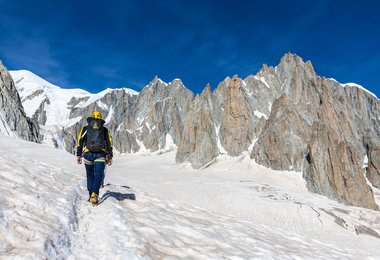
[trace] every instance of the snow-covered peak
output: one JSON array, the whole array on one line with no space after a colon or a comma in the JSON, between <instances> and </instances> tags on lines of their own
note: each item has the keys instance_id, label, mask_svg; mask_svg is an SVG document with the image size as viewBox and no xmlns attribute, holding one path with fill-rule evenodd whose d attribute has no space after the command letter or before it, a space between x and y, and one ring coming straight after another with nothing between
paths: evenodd
<instances>
[{"instance_id":1,"label":"snow-covered peak","mask_svg":"<svg viewBox=\"0 0 380 260\"><path fill-rule=\"evenodd\" d=\"M100 92L94 95L98 95L102 94L105 95L114 91L118 91L122 90L123 91L127 94L131 96L134 96L139 94L139 92L129 88L107 88L107 89Z\"/></svg>"},{"instance_id":2,"label":"snow-covered peak","mask_svg":"<svg viewBox=\"0 0 380 260\"><path fill-rule=\"evenodd\" d=\"M73 97L78 98L87 96L92 94L84 90L80 89L63 89L49 82L29 71L25 70L21 70L17 71L9 71L14 81L21 98L26 113L28 117L32 117L38 109L44 109L46 112L46 120L45 125L59 125L66 126L72 123L72 119L69 118L70 110L67 104Z\"/></svg>"},{"instance_id":3,"label":"snow-covered peak","mask_svg":"<svg viewBox=\"0 0 380 260\"><path fill-rule=\"evenodd\" d=\"M117 90L122 90L126 92L128 94L132 96L134 95L138 95L138 92L131 89L125 88L114 89L112 88L108 88L96 94L90 94L86 96L90 97L85 101L81 102L74 107L81 108L83 108L93 103L98 101L105 96L110 93ZM106 110L110 109L108 107L108 106L100 102L98 102L98 105Z\"/></svg>"},{"instance_id":4,"label":"snow-covered peak","mask_svg":"<svg viewBox=\"0 0 380 260\"><path fill-rule=\"evenodd\" d=\"M343 87L355 87L360 89L375 97L377 100L377 96L373 93L368 90L362 86L358 84L354 83L343 83L343 85L342 83Z\"/></svg>"},{"instance_id":5,"label":"snow-covered peak","mask_svg":"<svg viewBox=\"0 0 380 260\"><path fill-rule=\"evenodd\" d=\"M327 79L335 82L340 84L336 79L332 78L327 78Z\"/></svg>"},{"instance_id":6,"label":"snow-covered peak","mask_svg":"<svg viewBox=\"0 0 380 260\"><path fill-rule=\"evenodd\" d=\"M28 70L18 70L16 71L9 71L15 83L18 90L22 88L24 92L25 91L28 92L32 92L40 89L47 90L51 90L55 91L60 90L64 90L58 86L55 85L49 82ZM82 89L64 89L66 91L71 92L71 94L84 95L89 95L90 93L89 92Z\"/></svg>"},{"instance_id":7,"label":"snow-covered peak","mask_svg":"<svg viewBox=\"0 0 380 260\"><path fill-rule=\"evenodd\" d=\"M99 92L95 94L92 94L92 96L104 96L112 92L113 91L115 90L111 88L106 88L106 89Z\"/></svg>"},{"instance_id":8,"label":"snow-covered peak","mask_svg":"<svg viewBox=\"0 0 380 260\"><path fill-rule=\"evenodd\" d=\"M139 93L131 89L125 88L116 89L108 88L98 93L94 94L81 89L67 89L54 85L33 73L27 70L20 70L16 71L9 71L14 81L21 98L27 116L32 117L39 109L43 109L46 113L46 122L41 123L47 125L58 125L67 127L76 123L81 118L70 118L70 115L72 107L67 104L74 98L79 99L84 97L83 101L76 105L77 108L83 108L95 102L101 107L108 111L109 107L99 101L104 96L117 90L122 90L131 96Z\"/></svg>"},{"instance_id":9,"label":"snow-covered peak","mask_svg":"<svg viewBox=\"0 0 380 260\"><path fill-rule=\"evenodd\" d=\"M153 79L146 87L153 85L159 82L160 83L162 83L166 86L169 84L167 83L160 78L156 75Z\"/></svg>"},{"instance_id":10,"label":"snow-covered peak","mask_svg":"<svg viewBox=\"0 0 380 260\"><path fill-rule=\"evenodd\" d=\"M132 89L126 88L122 88L120 89L124 90L125 93L131 95L132 96L137 95L140 93Z\"/></svg>"},{"instance_id":11,"label":"snow-covered peak","mask_svg":"<svg viewBox=\"0 0 380 260\"><path fill-rule=\"evenodd\" d=\"M99 100L105 96L113 91L113 89L109 88L106 89L98 93L94 94L92 94L88 95L89 98L85 101L81 102L74 107L79 108L84 108L93 103ZM102 107L101 103L98 103L98 105L100 105ZM105 109L108 109L106 106Z\"/></svg>"},{"instance_id":12,"label":"snow-covered peak","mask_svg":"<svg viewBox=\"0 0 380 260\"><path fill-rule=\"evenodd\" d=\"M362 90L371 95L377 99L379 98L375 95L375 94L371 92L367 89L360 85L356 83L341 83L336 80L337 79L331 78L329 78L327 79L335 82L339 84L343 87L349 87L358 88Z\"/></svg>"},{"instance_id":13,"label":"snow-covered peak","mask_svg":"<svg viewBox=\"0 0 380 260\"><path fill-rule=\"evenodd\" d=\"M52 84L40 77L30 71L26 70L22 70L12 71L13 70L9 71L9 72L16 83L27 82L31 86L39 86L39 87L43 86L47 87L58 88L58 87Z\"/></svg>"}]
</instances>

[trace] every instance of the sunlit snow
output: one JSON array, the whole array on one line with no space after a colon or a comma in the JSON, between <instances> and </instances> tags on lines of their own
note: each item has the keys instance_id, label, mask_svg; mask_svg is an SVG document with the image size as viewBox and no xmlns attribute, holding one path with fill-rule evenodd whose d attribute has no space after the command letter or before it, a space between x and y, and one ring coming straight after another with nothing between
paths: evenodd
<instances>
[{"instance_id":1,"label":"sunlit snow","mask_svg":"<svg viewBox=\"0 0 380 260\"><path fill-rule=\"evenodd\" d=\"M114 165L106 169L106 187L101 190L101 204L94 208L86 202L87 196L84 166L75 164L75 157L61 150L6 137L0 136L0 194L0 259L26 258L31 259L331 259L377 259L380 254L380 212L342 205L325 197L308 192L301 173L272 171L256 164L246 154L236 158L231 158L225 155L218 158L218 162L201 171L189 168L184 164L174 164L175 151L153 154L118 155L114 160Z\"/></svg>"},{"instance_id":2,"label":"sunlit snow","mask_svg":"<svg viewBox=\"0 0 380 260\"><path fill-rule=\"evenodd\" d=\"M341 85L345 86L344 87L348 86L349 87L355 87L360 89L373 96L376 98L378 97L373 93L368 90L362 86L358 84L354 83L345 83Z\"/></svg>"}]
</instances>

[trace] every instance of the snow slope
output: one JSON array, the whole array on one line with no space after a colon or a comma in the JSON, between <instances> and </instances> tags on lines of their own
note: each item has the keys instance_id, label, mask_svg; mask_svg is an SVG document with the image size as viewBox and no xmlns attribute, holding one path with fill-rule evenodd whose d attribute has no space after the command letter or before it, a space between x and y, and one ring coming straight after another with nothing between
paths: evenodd
<instances>
[{"instance_id":1,"label":"snow slope","mask_svg":"<svg viewBox=\"0 0 380 260\"><path fill-rule=\"evenodd\" d=\"M362 208L349 207L308 192L299 172L275 172L251 162L246 155L236 158L220 157L218 163L200 171L194 170L185 164L174 164L173 152L149 155L143 153L116 157L113 166L107 168L106 187L101 190L101 204L94 208L86 202L87 194L85 186L84 166L75 164L75 157L61 150L0 136L0 259L160 259L247 259L251 258L268 259L377 259L380 255L380 213Z\"/></svg>"},{"instance_id":2,"label":"snow slope","mask_svg":"<svg viewBox=\"0 0 380 260\"><path fill-rule=\"evenodd\" d=\"M72 98L83 98L87 97L87 100L78 104L76 108L83 108L95 102L99 102L98 105L102 104L99 100L107 94L116 89L107 88L107 89L96 94L93 94L81 89L65 89L54 85L31 72L26 70L20 70L16 71L9 71L14 81L21 98L26 113L28 117L33 117L33 115L44 101L46 99L50 100L45 105L44 109L46 113L47 122L44 124L48 126L53 125L58 125L64 127L69 127L78 122L82 118L70 118L71 108L68 104ZM136 95L139 93L129 88L122 88L128 95Z\"/></svg>"},{"instance_id":3,"label":"snow slope","mask_svg":"<svg viewBox=\"0 0 380 260\"><path fill-rule=\"evenodd\" d=\"M342 83L344 84L340 84L344 87L355 87L360 89L366 92L371 95L377 99L378 99L376 95L368 90L362 86L358 84L354 83Z\"/></svg>"},{"instance_id":4,"label":"snow slope","mask_svg":"<svg viewBox=\"0 0 380 260\"><path fill-rule=\"evenodd\" d=\"M49 104L47 104L45 108L47 120L45 125L61 125L65 126L70 123L70 119L68 117L70 110L67 105L70 100L74 97L78 98L90 95L90 93L84 90L78 89L63 89L50 83L29 71L25 70L21 70L17 71L9 71L16 85L16 87L20 95L26 113L28 117L32 117L43 101L47 98L49 99ZM36 93L40 93L37 96Z\"/></svg>"}]
</instances>

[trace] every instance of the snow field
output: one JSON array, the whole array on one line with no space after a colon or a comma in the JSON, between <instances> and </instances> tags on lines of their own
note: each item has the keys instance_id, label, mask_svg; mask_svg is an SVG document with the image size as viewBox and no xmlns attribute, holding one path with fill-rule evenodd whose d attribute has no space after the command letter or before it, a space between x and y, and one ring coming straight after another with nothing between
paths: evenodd
<instances>
[{"instance_id":1,"label":"snow field","mask_svg":"<svg viewBox=\"0 0 380 260\"><path fill-rule=\"evenodd\" d=\"M88 204L82 206L81 212L88 217L80 216L84 221L78 228L79 237L75 239L72 258L92 259L102 255L106 259L132 259L136 258L159 259L221 259L227 257L231 259L247 259L253 256L269 259L275 259L279 257L283 259L293 259L300 255L304 258L323 257L335 256L349 258L350 254L322 243L316 247L311 239L296 237L291 233L287 233L264 226L257 226L253 223L230 217L221 216L205 210L173 201L164 201L146 193L137 191L126 187L109 184L104 191L107 198L98 207L94 208ZM131 248L136 250L137 254L130 252ZM133 200L134 195L137 194L137 201ZM285 246L282 241L288 241Z\"/></svg>"},{"instance_id":2,"label":"snow field","mask_svg":"<svg viewBox=\"0 0 380 260\"><path fill-rule=\"evenodd\" d=\"M75 164L75 157L63 151L6 137L0 137L0 259L378 259L380 255L379 241L380 225L380 213L360 208L349 207L308 192L299 173L272 171L253 163L244 155L237 158L219 157L217 163L201 171L192 170L185 164L174 164L173 151L161 154L142 154L115 157L113 166L107 168L106 187L100 191L101 203L98 207L92 207L87 201L84 166Z\"/></svg>"},{"instance_id":3,"label":"snow field","mask_svg":"<svg viewBox=\"0 0 380 260\"><path fill-rule=\"evenodd\" d=\"M254 163L245 155L235 158L221 156L217 163L201 171L195 170L185 164L175 164L172 152L158 155L126 155L115 158L115 165L109 168L107 178L113 183L121 183L126 182L131 186L145 191L164 201L173 201L177 204L182 203L209 213L247 223L254 227L263 226L269 228L265 236L270 236L276 230L281 231L283 240L279 239L277 246L289 249L291 239L311 242L303 247L320 259L331 259L331 255L337 258L356 259L360 256L366 259L375 259L380 253L377 245L379 241L377 237L380 232L380 213L362 208L349 207L315 194L308 192L301 173L273 171ZM287 254L290 258L315 259L302 251L302 247L294 246L294 255L287 251L281 257ZM360 227L369 227L371 235L357 231ZM282 251L275 248L272 254L278 259ZM256 232L248 233L253 239L257 236ZM255 253L251 252L251 257L259 257ZM226 251L225 256L230 257L230 253Z\"/></svg>"},{"instance_id":4,"label":"snow field","mask_svg":"<svg viewBox=\"0 0 380 260\"><path fill-rule=\"evenodd\" d=\"M27 156L1 151L0 162L0 202L1 206L0 213L0 258L16 259L21 258L37 259L47 255L54 258L63 258L67 253L71 243L70 234L76 227L77 221L77 210L76 206L80 190L73 186L73 181L79 181L78 177L64 169L47 164Z\"/></svg>"}]
</instances>

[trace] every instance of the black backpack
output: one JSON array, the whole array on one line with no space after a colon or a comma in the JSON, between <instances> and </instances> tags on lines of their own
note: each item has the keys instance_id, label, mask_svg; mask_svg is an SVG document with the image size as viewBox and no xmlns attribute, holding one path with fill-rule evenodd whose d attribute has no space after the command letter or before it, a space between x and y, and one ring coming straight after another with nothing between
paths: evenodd
<instances>
[{"instance_id":1,"label":"black backpack","mask_svg":"<svg viewBox=\"0 0 380 260\"><path fill-rule=\"evenodd\" d=\"M88 124L87 128L87 132L86 147L90 152L100 152L104 151L106 147L105 134L105 129L103 125L104 125L105 121L101 119L97 119L91 117L87 119Z\"/></svg>"}]
</instances>

